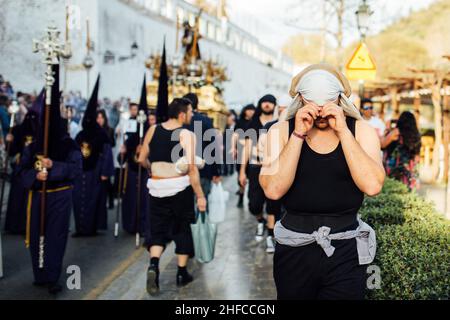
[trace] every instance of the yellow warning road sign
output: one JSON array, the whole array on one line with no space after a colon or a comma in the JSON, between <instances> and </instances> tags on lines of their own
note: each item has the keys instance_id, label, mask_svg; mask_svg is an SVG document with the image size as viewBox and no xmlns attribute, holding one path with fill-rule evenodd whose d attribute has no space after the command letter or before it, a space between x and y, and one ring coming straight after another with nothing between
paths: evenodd
<instances>
[{"instance_id":1,"label":"yellow warning road sign","mask_svg":"<svg viewBox=\"0 0 450 320\"><path fill-rule=\"evenodd\" d=\"M346 67L347 77L351 80L374 80L376 76L376 65L372 56L366 44L362 42L355 51L352 56Z\"/></svg>"}]
</instances>

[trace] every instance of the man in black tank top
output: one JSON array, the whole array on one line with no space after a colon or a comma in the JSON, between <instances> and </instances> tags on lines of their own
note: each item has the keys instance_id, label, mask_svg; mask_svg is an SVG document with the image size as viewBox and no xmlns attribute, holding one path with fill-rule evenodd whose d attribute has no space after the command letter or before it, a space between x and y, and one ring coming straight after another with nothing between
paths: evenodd
<instances>
[{"instance_id":1,"label":"man in black tank top","mask_svg":"<svg viewBox=\"0 0 450 320\"><path fill-rule=\"evenodd\" d=\"M195 135L182 127L191 123L192 109L191 102L186 99L175 99L169 106L169 121L148 129L139 157L139 163L151 172L151 177L148 185L150 193L150 214L149 218L150 230L149 248L150 256L150 264L147 274L147 290L149 294L153 295L159 292L159 260L167 244L171 241L175 241L178 264L178 271L176 279L177 286L184 286L193 281L193 277L187 272L187 265L189 258L194 256L194 249L192 235L190 226L195 220L194 194L196 198L198 210L203 213L206 209L206 198L200 184L200 178L198 168L194 165L195 149ZM177 172L174 165L179 159L182 150L188 160L188 171L184 173Z\"/></svg>"},{"instance_id":2,"label":"man in black tank top","mask_svg":"<svg viewBox=\"0 0 450 320\"><path fill-rule=\"evenodd\" d=\"M287 111L286 120L273 125L268 134L260 183L267 197L274 200L282 199L287 212L275 229L276 246L274 260L274 276L279 299L364 299L366 283L366 268L362 265L372 262L362 259L356 229L364 223L356 218L365 195L374 196L380 192L384 182L385 174L381 161L379 140L374 129L362 120L356 108L349 100L351 89L347 79L336 69L328 65L312 65L294 78L290 94L295 99ZM355 231L352 239L344 239L340 236L346 231ZM305 237L313 240L305 243ZM368 251L375 253L372 246Z\"/></svg>"},{"instance_id":3,"label":"man in black tank top","mask_svg":"<svg viewBox=\"0 0 450 320\"><path fill-rule=\"evenodd\" d=\"M266 228L269 234L266 240L266 253L274 253L273 232L275 221L275 216L280 215L281 207L277 202L271 201L266 198L259 182L259 176L261 168L261 158L259 144L261 135L265 132L264 127L267 123L273 121L275 109L278 100L271 94L263 96L259 101L255 114L247 127L245 147L242 156L239 178L240 184L244 187L249 182L248 196L249 202L249 211L257 219L257 228L255 238L257 242L263 241ZM263 211L266 206L267 220L264 218Z\"/></svg>"}]
</instances>

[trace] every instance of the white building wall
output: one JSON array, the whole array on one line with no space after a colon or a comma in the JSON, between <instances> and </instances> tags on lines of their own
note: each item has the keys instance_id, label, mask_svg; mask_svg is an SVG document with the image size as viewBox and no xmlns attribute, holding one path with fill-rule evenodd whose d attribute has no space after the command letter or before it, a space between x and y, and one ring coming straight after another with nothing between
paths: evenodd
<instances>
[{"instance_id":1,"label":"white building wall","mask_svg":"<svg viewBox=\"0 0 450 320\"><path fill-rule=\"evenodd\" d=\"M71 32L73 53L68 70L67 90L81 91L86 96L87 88L87 73L80 66L86 53L86 20L89 16L91 37L95 47L92 56L96 63L90 74L91 89L99 72L102 76L100 96L115 99L122 97L130 97L134 100L138 99L143 75L146 71L144 62L151 52L161 51L164 37L169 58L174 54L176 31L174 21L145 11L119 0L42 0L38 1L26 0L0 0L0 74L11 81L16 90L28 92L37 91L42 87L44 67L41 63L40 56L31 52L32 38L41 38L46 27L53 21L63 32L65 28L65 5L69 3L80 8L78 21ZM227 67L230 81L225 84L225 101L232 106L257 101L260 96L270 92L276 95L287 93L291 75L285 72L270 67L243 53L216 41L203 39L200 44L203 56L216 58ZM119 62L119 56L129 56L133 41L137 43L139 48L136 58ZM103 58L106 51L111 51L115 56L115 63L110 65L104 64ZM168 15L174 17L176 0L172 0L173 13Z\"/></svg>"}]
</instances>

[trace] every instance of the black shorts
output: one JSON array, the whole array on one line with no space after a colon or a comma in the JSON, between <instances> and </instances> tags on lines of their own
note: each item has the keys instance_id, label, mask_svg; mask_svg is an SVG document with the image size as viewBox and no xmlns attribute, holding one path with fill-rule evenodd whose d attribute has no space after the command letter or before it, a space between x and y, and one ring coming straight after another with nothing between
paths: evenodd
<instances>
[{"instance_id":1,"label":"black shorts","mask_svg":"<svg viewBox=\"0 0 450 320\"><path fill-rule=\"evenodd\" d=\"M260 185L259 181L259 177L261 169L261 166L255 165L249 165L247 169L247 174L249 182L248 199L249 197L249 210L253 216L257 216L263 214L264 203L266 206L266 213L270 215L274 215L278 221L281 217L282 206L280 200L275 201L269 199L265 196L264 191Z\"/></svg>"},{"instance_id":2,"label":"black shorts","mask_svg":"<svg viewBox=\"0 0 450 320\"><path fill-rule=\"evenodd\" d=\"M165 247L169 242L174 241L176 245L175 254L194 256L194 249L191 228L191 224L195 222L195 218L194 195L192 187L188 187L187 189L171 197L159 198L150 196L150 239L148 242L149 246L160 246Z\"/></svg>"},{"instance_id":3,"label":"black shorts","mask_svg":"<svg viewBox=\"0 0 450 320\"><path fill-rule=\"evenodd\" d=\"M357 250L356 239L333 241L331 243L336 249L332 257L327 257L323 249L315 243L301 247L292 247L279 244L276 244L274 259L274 276L279 300L364 300L366 291L367 267L359 265Z\"/></svg>"}]
</instances>

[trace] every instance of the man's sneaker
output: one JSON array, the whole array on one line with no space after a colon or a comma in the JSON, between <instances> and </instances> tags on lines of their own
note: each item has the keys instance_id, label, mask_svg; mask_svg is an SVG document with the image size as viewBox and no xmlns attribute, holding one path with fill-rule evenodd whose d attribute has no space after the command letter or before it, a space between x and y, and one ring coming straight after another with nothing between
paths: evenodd
<instances>
[{"instance_id":1,"label":"man's sneaker","mask_svg":"<svg viewBox=\"0 0 450 320\"><path fill-rule=\"evenodd\" d=\"M262 223L258 223L257 228L256 234L255 238L257 242L259 242L263 241L264 237L265 226L265 222L260 222Z\"/></svg>"},{"instance_id":2,"label":"man's sneaker","mask_svg":"<svg viewBox=\"0 0 450 320\"><path fill-rule=\"evenodd\" d=\"M151 266L148 268L147 275L147 293L153 296L158 294L159 292L159 270L155 266Z\"/></svg>"},{"instance_id":3,"label":"man's sneaker","mask_svg":"<svg viewBox=\"0 0 450 320\"><path fill-rule=\"evenodd\" d=\"M272 236L268 236L266 240L266 253L268 253L270 254L275 252L275 244L274 240Z\"/></svg>"},{"instance_id":4,"label":"man's sneaker","mask_svg":"<svg viewBox=\"0 0 450 320\"><path fill-rule=\"evenodd\" d=\"M191 283L194 279L190 274L186 272L186 274L177 274L176 281L178 287L186 286L187 284Z\"/></svg>"}]
</instances>

